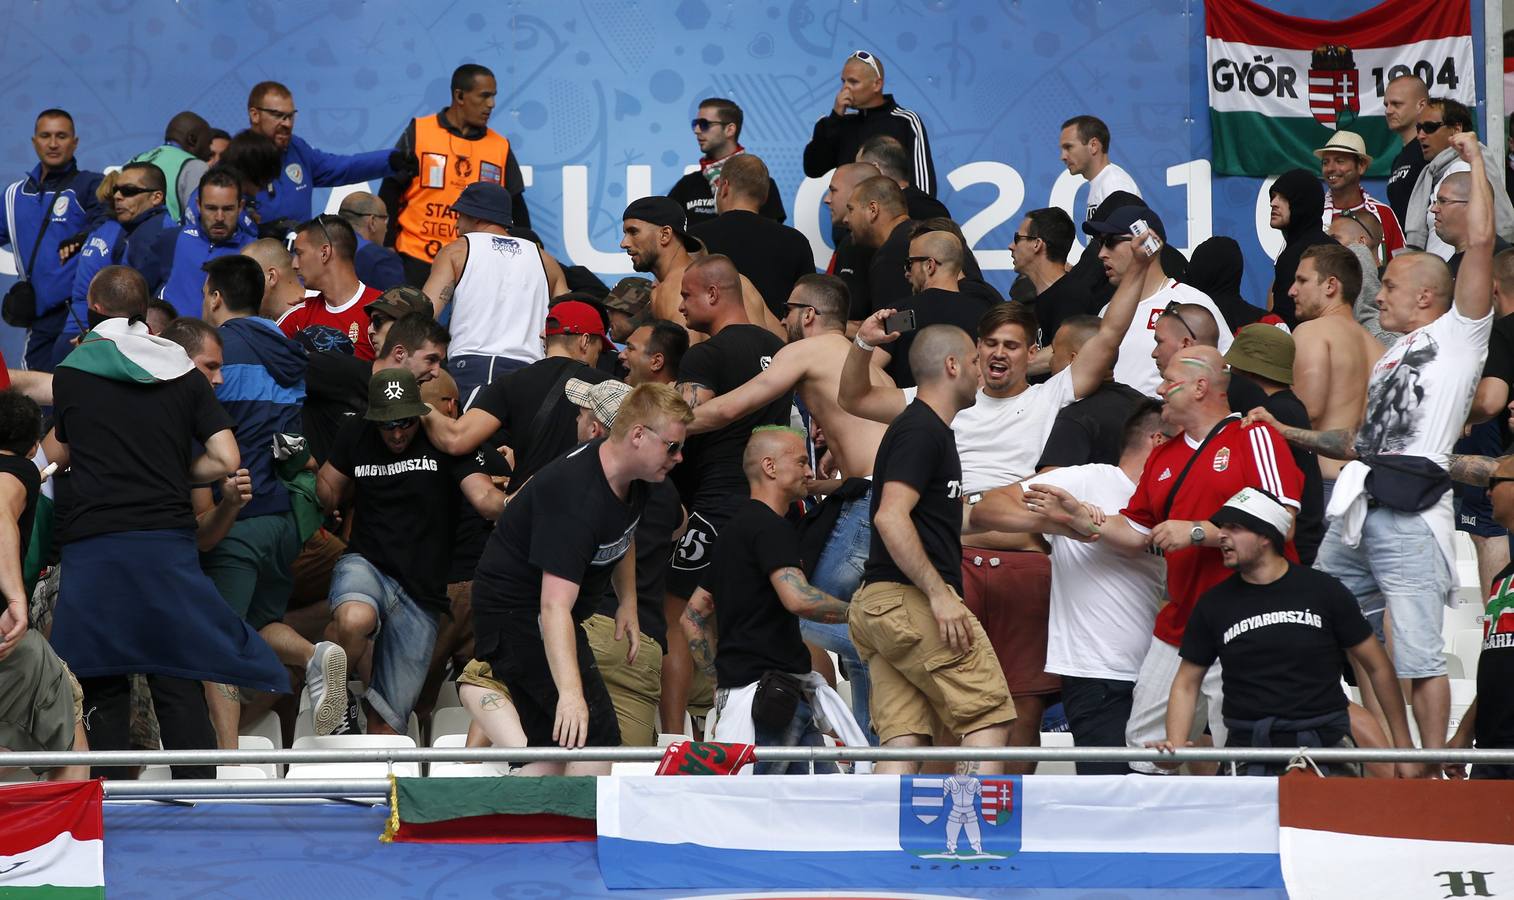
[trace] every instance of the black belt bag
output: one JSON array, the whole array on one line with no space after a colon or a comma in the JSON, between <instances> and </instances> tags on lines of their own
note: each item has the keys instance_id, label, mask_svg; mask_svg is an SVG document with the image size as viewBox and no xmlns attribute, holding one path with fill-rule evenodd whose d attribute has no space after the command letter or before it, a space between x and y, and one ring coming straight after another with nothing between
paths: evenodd
<instances>
[{"instance_id":1,"label":"black belt bag","mask_svg":"<svg viewBox=\"0 0 1514 900\"><path fill-rule=\"evenodd\" d=\"M752 718L755 725L765 731L784 731L792 721L804 691L803 683L798 676L778 671L768 671L763 674L758 683L752 706Z\"/></svg>"},{"instance_id":2,"label":"black belt bag","mask_svg":"<svg viewBox=\"0 0 1514 900\"><path fill-rule=\"evenodd\" d=\"M1371 469L1365 480L1365 489L1376 504L1401 512L1416 513L1434 506L1453 484L1449 473L1433 461L1423 457L1403 455L1377 455L1366 460Z\"/></svg>"}]
</instances>

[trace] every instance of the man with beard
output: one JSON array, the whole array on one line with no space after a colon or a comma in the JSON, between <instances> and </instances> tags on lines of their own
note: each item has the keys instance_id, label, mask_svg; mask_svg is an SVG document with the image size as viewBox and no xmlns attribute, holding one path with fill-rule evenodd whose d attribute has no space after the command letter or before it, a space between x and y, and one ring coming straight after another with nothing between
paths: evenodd
<instances>
[{"instance_id":1,"label":"man with beard","mask_svg":"<svg viewBox=\"0 0 1514 900\"><path fill-rule=\"evenodd\" d=\"M205 263L220 256L237 253L256 238L239 227L244 208L241 177L236 171L223 166L218 166L206 171L197 190L198 221L181 227L175 240L165 245L166 253L162 259L162 269L167 275L160 296L173 305L180 316L198 316L201 311Z\"/></svg>"},{"instance_id":2,"label":"man with beard","mask_svg":"<svg viewBox=\"0 0 1514 900\"><path fill-rule=\"evenodd\" d=\"M702 242L688 234L685 214L681 206L669 197L655 196L633 201L623 213L623 238L620 245L627 253L636 272L651 272L655 280L650 308L654 317L688 325L680 308L682 300L680 293L684 272L694 262L692 254L704 254ZM739 275L742 303L749 321L761 325L781 337L784 332L777 319L768 311L760 294L747 278ZM691 333L691 340L703 339Z\"/></svg>"}]
</instances>

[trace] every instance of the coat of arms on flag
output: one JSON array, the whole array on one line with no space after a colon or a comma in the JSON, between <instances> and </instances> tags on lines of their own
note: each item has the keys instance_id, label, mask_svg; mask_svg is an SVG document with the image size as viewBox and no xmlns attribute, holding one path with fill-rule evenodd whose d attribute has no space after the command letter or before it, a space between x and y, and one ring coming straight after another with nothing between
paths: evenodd
<instances>
[{"instance_id":1,"label":"coat of arms on flag","mask_svg":"<svg viewBox=\"0 0 1514 900\"><path fill-rule=\"evenodd\" d=\"M1346 128L1360 112L1359 77L1351 48L1338 45L1325 45L1314 50L1308 75L1308 97L1311 113L1320 124L1332 128Z\"/></svg>"},{"instance_id":2,"label":"coat of arms on flag","mask_svg":"<svg viewBox=\"0 0 1514 900\"><path fill-rule=\"evenodd\" d=\"M1020 789L1020 778L1009 776L984 778L968 775L953 775L942 777L919 776L901 778L901 806L899 840L901 848L925 859L980 860L1002 859L1019 851L1020 825L1015 796Z\"/></svg>"}]
</instances>

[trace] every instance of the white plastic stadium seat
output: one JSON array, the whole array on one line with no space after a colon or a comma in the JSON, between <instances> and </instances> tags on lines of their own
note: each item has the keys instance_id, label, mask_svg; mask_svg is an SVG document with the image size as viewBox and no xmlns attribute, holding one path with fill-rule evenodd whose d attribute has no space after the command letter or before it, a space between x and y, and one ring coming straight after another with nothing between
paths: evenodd
<instances>
[{"instance_id":1,"label":"white plastic stadium seat","mask_svg":"<svg viewBox=\"0 0 1514 900\"><path fill-rule=\"evenodd\" d=\"M1466 677L1462 660L1457 656L1453 654L1443 654L1448 670L1448 677L1452 679L1463 679ZM1449 637L1446 642L1449 647L1450 642Z\"/></svg>"},{"instance_id":2,"label":"white plastic stadium seat","mask_svg":"<svg viewBox=\"0 0 1514 900\"><path fill-rule=\"evenodd\" d=\"M456 682L452 680L446 680L442 682L435 708L439 710L461 706Z\"/></svg>"},{"instance_id":3,"label":"white plastic stadium seat","mask_svg":"<svg viewBox=\"0 0 1514 900\"><path fill-rule=\"evenodd\" d=\"M239 736L238 750L275 750L273 743L265 736L244 734ZM219 768L252 768L260 770L265 778L278 778L277 765L270 763L263 764L249 764L234 766L223 766ZM222 775L218 773L218 777L229 777ZM232 777L242 777L233 775Z\"/></svg>"},{"instance_id":4,"label":"white plastic stadium seat","mask_svg":"<svg viewBox=\"0 0 1514 900\"><path fill-rule=\"evenodd\" d=\"M222 765L216 767L216 779L221 780L265 780L273 777L268 774L262 766L256 765Z\"/></svg>"},{"instance_id":5,"label":"white plastic stadium seat","mask_svg":"<svg viewBox=\"0 0 1514 900\"><path fill-rule=\"evenodd\" d=\"M1041 775L1076 775L1075 763L1068 761L1043 761L1038 764L1034 774ZM1073 736L1070 732L1044 732L1040 735L1042 747L1075 747Z\"/></svg>"},{"instance_id":6,"label":"white plastic stadium seat","mask_svg":"<svg viewBox=\"0 0 1514 900\"><path fill-rule=\"evenodd\" d=\"M1463 666L1463 670L1467 679L1476 679L1483 635L1481 627L1458 630L1454 635L1450 643L1450 652L1461 659Z\"/></svg>"},{"instance_id":7,"label":"white plastic stadium seat","mask_svg":"<svg viewBox=\"0 0 1514 900\"><path fill-rule=\"evenodd\" d=\"M509 775L508 764L495 763L435 762L428 766L428 777L489 777ZM434 737L432 748L460 748L466 746L466 733L450 733Z\"/></svg>"},{"instance_id":8,"label":"white plastic stadium seat","mask_svg":"<svg viewBox=\"0 0 1514 900\"><path fill-rule=\"evenodd\" d=\"M442 736L460 734L465 736L472 721L471 715L466 709L459 706L435 709L432 716L430 733L432 740L432 746L438 746L437 739Z\"/></svg>"},{"instance_id":9,"label":"white plastic stadium seat","mask_svg":"<svg viewBox=\"0 0 1514 900\"><path fill-rule=\"evenodd\" d=\"M278 714L271 709L253 719L242 718L239 725L239 734L246 736L261 736L267 739L272 747L276 749L282 749L284 745L282 723Z\"/></svg>"},{"instance_id":10,"label":"white plastic stadium seat","mask_svg":"<svg viewBox=\"0 0 1514 900\"><path fill-rule=\"evenodd\" d=\"M649 775L655 775L659 764L655 762L616 762L612 764L611 776L623 776L630 775L634 776Z\"/></svg>"}]
</instances>

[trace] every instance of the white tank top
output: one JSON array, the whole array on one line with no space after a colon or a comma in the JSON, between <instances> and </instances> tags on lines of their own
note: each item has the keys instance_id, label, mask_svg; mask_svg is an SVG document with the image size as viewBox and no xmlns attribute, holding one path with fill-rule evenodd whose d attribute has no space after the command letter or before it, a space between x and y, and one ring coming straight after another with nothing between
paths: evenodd
<instances>
[{"instance_id":1,"label":"white tank top","mask_svg":"<svg viewBox=\"0 0 1514 900\"><path fill-rule=\"evenodd\" d=\"M549 287L540 249L530 241L496 234L475 232L467 235L468 253L462 274L453 294L450 327L452 339L448 355L477 355L505 357L532 363L544 357L540 335L545 324L549 298Z\"/></svg>"}]
</instances>

